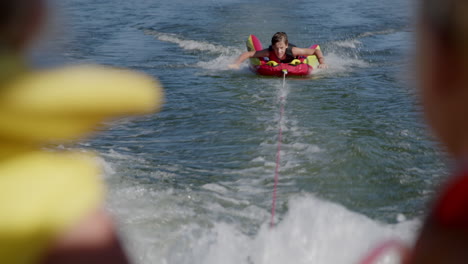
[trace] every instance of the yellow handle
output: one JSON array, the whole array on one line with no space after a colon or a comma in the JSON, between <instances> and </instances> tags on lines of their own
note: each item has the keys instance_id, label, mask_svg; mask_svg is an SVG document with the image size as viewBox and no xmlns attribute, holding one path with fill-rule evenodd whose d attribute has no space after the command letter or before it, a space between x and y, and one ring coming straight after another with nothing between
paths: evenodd
<instances>
[{"instance_id":1,"label":"yellow handle","mask_svg":"<svg viewBox=\"0 0 468 264\"><path fill-rule=\"evenodd\" d=\"M295 59L288 64L293 65L295 66L298 65L302 63L299 59Z\"/></svg>"},{"instance_id":2,"label":"yellow handle","mask_svg":"<svg viewBox=\"0 0 468 264\"><path fill-rule=\"evenodd\" d=\"M273 61L269 61L268 60L267 65L272 66L274 67L279 65L277 62Z\"/></svg>"}]
</instances>

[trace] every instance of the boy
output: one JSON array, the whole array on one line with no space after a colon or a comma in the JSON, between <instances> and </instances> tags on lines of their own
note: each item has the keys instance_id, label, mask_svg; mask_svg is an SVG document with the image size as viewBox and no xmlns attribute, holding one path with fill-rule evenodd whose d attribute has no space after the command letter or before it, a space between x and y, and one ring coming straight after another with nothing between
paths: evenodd
<instances>
[{"instance_id":1,"label":"boy","mask_svg":"<svg viewBox=\"0 0 468 264\"><path fill-rule=\"evenodd\" d=\"M317 49L301 48L296 47L295 45L289 44L287 34L283 32L278 32L272 36L271 45L268 49L266 49L259 51L249 51L245 52L238 57L234 64L227 66L232 69L239 69L241 63L249 58L269 57L269 59L278 63L289 63L297 57L300 56L305 56L316 55L320 64L318 67L319 69L327 68L323 55L321 51Z\"/></svg>"}]
</instances>

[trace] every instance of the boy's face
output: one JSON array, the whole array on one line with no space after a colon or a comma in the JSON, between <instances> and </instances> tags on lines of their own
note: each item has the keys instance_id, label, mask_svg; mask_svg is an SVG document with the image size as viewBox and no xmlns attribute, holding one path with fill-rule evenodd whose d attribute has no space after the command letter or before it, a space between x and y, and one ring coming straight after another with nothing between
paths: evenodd
<instances>
[{"instance_id":1,"label":"boy's face","mask_svg":"<svg viewBox=\"0 0 468 264\"><path fill-rule=\"evenodd\" d=\"M281 59L285 56L286 48L287 50L288 46L284 41L280 41L272 45L273 51L274 51L276 56Z\"/></svg>"}]
</instances>

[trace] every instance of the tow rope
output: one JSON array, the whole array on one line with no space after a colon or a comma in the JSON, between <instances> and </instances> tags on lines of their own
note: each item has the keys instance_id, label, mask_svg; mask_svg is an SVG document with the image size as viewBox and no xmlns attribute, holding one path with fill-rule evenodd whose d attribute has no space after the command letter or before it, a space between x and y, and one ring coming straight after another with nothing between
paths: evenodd
<instances>
[{"instance_id":1,"label":"tow rope","mask_svg":"<svg viewBox=\"0 0 468 264\"><path fill-rule=\"evenodd\" d=\"M285 96L281 94L279 99L280 109L280 114L278 124L279 124L277 144L276 161L272 202L270 229L272 229L275 225L275 217L277 194L277 189L281 157L282 133L282 122L284 113L285 103ZM374 264L388 252L394 249L399 256L400 256L401 260L409 255L408 250L400 241L396 240L389 240L379 245L375 248L358 263L363 264ZM286 76L289 72L285 69L283 69L283 78L282 91L285 91L285 84Z\"/></svg>"},{"instance_id":2,"label":"tow rope","mask_svg":"<svg viewBox=\"0 0 468 264\"><path fill-rule=\"evenodd\" d=\"M278 137L277 143L276 162L274 178L274 182L272 202L270 228L273 228L275 223L274 222L275 213L276 209L277 191L277 187L279 175L281 153L282 135L282 121L284 113L285 99L286 98L282 95L281 95L279 100L280 106L280 114L278 124L279 122ZM283 92L285 89L285 79L288 72L286 69L283 69Z\"/></svg>"}]
</instances>

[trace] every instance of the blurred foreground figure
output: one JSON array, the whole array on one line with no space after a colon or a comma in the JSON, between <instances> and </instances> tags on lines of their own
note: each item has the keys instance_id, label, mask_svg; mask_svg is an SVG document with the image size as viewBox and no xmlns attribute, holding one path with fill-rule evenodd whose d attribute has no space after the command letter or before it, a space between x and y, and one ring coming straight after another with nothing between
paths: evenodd
<instances>
[{"instance_id":1,"label":"blurred foreground figure","mask_svg":"<svg viewBox=\"0 0 468 264\"><path fill-rule=\"evenodd\" d=\"M43 70L28 69L23 57L27 47L35 37L45 16L44 2L40 0L0 1L0 263L11 264L56 263L129 263L118 239L113 221L105 211L104 206L105 189L101 179L101 169L95 155L91 153L53 150L52 146L74 142L92 132L106 120L120 116L154 113L162 102L162 91L157 81L147 75L127 70L89 65Z\"/></svg>"},{"instance_id":2,"label":"blurred foreground figure","mask_svg":"<svg viewBox=\"0 0 468 264\"><path fill-rule=\"evenodd\" d=\"M427 121L447 152L454 159L456 167L452 177L448 181L439 191L430 213L425 222L413 251L409 256L408 263L414 264L447 263L468 263L468 94L468 0L424 0L422 4L422 13L419 24L418 47L418 65L421 97Z\"/></svg>"},{"instance_id":3,"label":"blurred foreground figure","mask_svg":"<svg viewBox=\"0 0 468 264\"><path fill-rule=\"evenodd\" d=\"M424 222L413 249L407 249L398 243L388 243L378 248L365 259L362 264L375 263L384 250L395 247L402 255L402 264L457 264L468 263L468 14L468 0L420 0L420 14L418 23L417 60L417 70L419 85L419 93L426 119L434 134L439 140L442 146L453 159L455 166L452 176L437 190L437 194L432 202L430 211Z\"/></svg>"}]
</instances>

